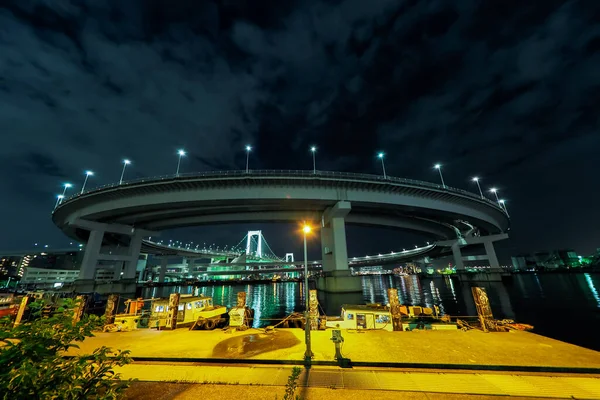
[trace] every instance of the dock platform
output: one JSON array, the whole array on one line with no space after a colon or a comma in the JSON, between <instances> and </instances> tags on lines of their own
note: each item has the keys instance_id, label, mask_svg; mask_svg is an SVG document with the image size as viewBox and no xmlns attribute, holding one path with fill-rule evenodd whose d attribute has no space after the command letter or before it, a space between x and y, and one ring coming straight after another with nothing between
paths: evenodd
<instances>
[{"instance_id":1,"label":"dock platform","mask_svg":"<svg viewBox=\"0 0 600 400\"><path fill-rule=\"evenodd\" d=\"M401 332L375 331L341 331L344 338L342 354L352 361L353 369L334 367L334 346L330 330L311 332L314 366L303 370L299 383L308 398L346 398L343 391L360 391L362 398L392 398L394 393L410 394L427 393L445 394L450 396L469 395L474 397L503 395L533 398L561 398L600 399L600 352L594 351L528 332L484 333L480 331L423 331ZM212 385L246 385L248 398L264 398L265 390L259 386L271 386L274 393L282 393L292 368L289 363L302 364L305 348L303 331L299 329L282 329L268 334L261 329L251 329L244 332L198 331L181 329L173 331L142 330L116 333L100 333L80 344L80 350L74 349L69 353L88 353L102 345L118 349L130 349L134 364L116 369L126 378L135 378L141 381L158 381L201 385L188 388L196 396L211 390ZM332 392L321 397L323 390Z\"/></svg>"}]
</instances>

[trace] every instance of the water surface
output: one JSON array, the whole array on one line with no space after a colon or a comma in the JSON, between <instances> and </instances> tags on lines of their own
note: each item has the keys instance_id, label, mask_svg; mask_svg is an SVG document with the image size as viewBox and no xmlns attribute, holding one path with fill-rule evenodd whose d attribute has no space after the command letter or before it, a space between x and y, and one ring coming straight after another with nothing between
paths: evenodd
<instances>
[{"instance_id":1,"label":"water surface","mask_svg":"<svg viewBox=\"0 0 600 400\"><path fill-rule=\"evenodd\" d=\"M600 273L559 274L540 274L516 275L505 281L482 284L487 290L494 315L498 319L507 318L534 325L536 333L600 351L600 342L597 338L600 325ZM338 315L342 304L388 303L387 288L397 288L401 303L411 305L438 306L443 313L455 316L475 316L476 312L469 285L461 284L457 278L443 277L430 279L413 276L362 276L363 292L351 295L327 295L320 293L319 298L322 309L328 315ZM255 328L270 325L278 319L292 312L304 310L303 283L281 282L268 284L244 285L224 285L199 288L201 294L213 297L215 303L230 307L235 305L238 291L246 291L248 304L255 310ZM172 292L193 293L193 286L145 288L143 294L144 298L165 296Z\"/></svg>"}]
</instances>

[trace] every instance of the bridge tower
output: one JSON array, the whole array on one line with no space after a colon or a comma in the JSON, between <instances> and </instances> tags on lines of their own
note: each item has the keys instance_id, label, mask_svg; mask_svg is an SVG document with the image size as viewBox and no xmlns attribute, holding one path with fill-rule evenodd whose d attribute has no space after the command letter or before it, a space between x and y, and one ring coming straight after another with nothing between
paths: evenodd
<instances>
[{"instance_id":1,"label":"bridge tower","mask_svg":"<svg viewBox=\"0 0 600 400\"><path fill-rule=\"evenodd\" d=\"M263 235L261 229L256 231L248 231L247 237L246 252L246 256L254 253L257 257L262 258L262 253ZM255 251L253 251L252 241L255 236L256 238L256 244Z\"/></svg>"},{"instance_id":2,"label":"bridge tower","mask_svg":"<svg viewBox=\"0 0 600 400\"><path fill-rule=\"evenodd\" d=\"M285 257L285 261L288 262L294 262L294 254L292 253L286 253Z\"/></svg>"}]
</instances>

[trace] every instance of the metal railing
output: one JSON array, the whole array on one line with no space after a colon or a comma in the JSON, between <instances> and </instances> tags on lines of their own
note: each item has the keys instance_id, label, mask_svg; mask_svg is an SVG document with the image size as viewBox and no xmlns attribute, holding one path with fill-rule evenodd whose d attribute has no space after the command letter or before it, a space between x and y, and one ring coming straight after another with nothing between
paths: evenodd
<instances>
[{"instance_id":1,"label":"metal railing","mask_svg":"<svg viewBox=\"0 0 600 400\"><path fill-rule=\"evenodd\" d=\"M460 194L476 200L483 201L490 205L495 207L506 213L504 209L493 200L462 189L450 187L446 185L437 184L429 182L397 177L367 174L329 171L289 170L251 170L247 172L244 170L237 170L233 171L217 171L186 173L148 177L99 186L81 193L77 193L66 198L61 203L61 205L69 201L82 196L108 189L131 186L142 183L150 183L174 180L174 181L206 178L233 178L274 177L328 178L331 179L354 180L382 183L388 183L404 185L408 185Z\"/></svg>"}]
</instances>

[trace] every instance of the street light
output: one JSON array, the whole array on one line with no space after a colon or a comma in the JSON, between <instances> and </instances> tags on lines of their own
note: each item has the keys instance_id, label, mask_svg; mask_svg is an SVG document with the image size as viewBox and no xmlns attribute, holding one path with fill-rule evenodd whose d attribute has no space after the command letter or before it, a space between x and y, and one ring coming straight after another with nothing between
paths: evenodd
<instances>
[{"instance_id":1,"label":"street light","mask_svg":"<svg viewBox=\"0 0 600 400\"><path fill-rule=\"evenodd\" d=\"M309 306L309 297L310 295L308 283L308 277L307 254L307 236L312 230L311 226L304 223L303 229L304 247L304 270L305 302L305 340L306 346L305 357L305 361L308 365L312 358L311 344L310 331Z\"/></svg>"},{"instance_id":2,"label":"street light","mask_svg":"<svg viewBox=\"0 0 600 400\"><path fill-rule=\"evenodd\" d=\"M253 148L249 145L246 145L247 158L246 163L246 173L249 173L249 154L252 149Z\"/></svg>"},{"instance_id":3,"label":"street light","mask_svg":"<svg viewBox=\"0 0 600 400\"><path fill-rule=\"evenodd\" d=\"M316 147L314 146L313 145L310 149L311 153L312 151L313 163L313 173L316 174L316 158L315 160Z\"/></svg>"},{"instance_id":4,"label":"street light","mask_svg":"<svg viewBox=\"0 0 600 400\"><path fill-rule=\"evenodd\" d=\"M89 176L93 176L95 174L91 171L86 171L85 173L85 177L80 194L83 194L87 181L89 177Z\"/></svg>"},{"instance_id":5,"label":"street light","mask_svg":"<svg viewBox=\"0 0 600 400\"><path fill-rule=\"evenodd\" d=\"M380 160L381 160L383 172L384 179L388 178L387 177L385 168L384 159L384 155L386 155L382 152L381 152L377 155Z\"/></svg>"},{"instance_id":6,"label":"street light","mask_svg":"<svg viewBox=\"0 0 600 400\"><path fill-rule=\"evenodd\" d=\"M476 182L478 188L480 193L481 198L484 198L481 187L479 182L479 178L478 177L474 177L473 176L472 181Z\"/></svg>"},{"instance_id":7,"label":"street light","mask_svg":"<svg viewBox=\"0 0 600 400\"><path fill-rule=\"evenodd\" d=\"M500 199L499 202L503 207L507 215L508 217L509 215L509 214L507 210L506 203L504 199Z\"/></svg>"},{"instance_id":8,"label":"street light","mask_svg":"<svg viewBox=\"0 0 600 400\"><path fill-rule=\"evenodd\" d=\"M443 177L441 169L441 164L436 164L435 163L434 168L437 169L440 175L441 180L443 188L447 188L446 187Z\"/></svg>"},{"instance_id":9,"label":"street light","mask_svg":"<svg viewBox=\"0 0 600 400\"><path fill-rule=\"evenodd\" d=\"M55 210L56 208L60 203L64 197L64 195L57 195L57 200L55 206ZM36 244L37 246L37 243Z\"/></svg>"},{"instance_id":10,"label":"street light","mask_svg":"<svg viewBox=\"0 0 600 400\"><path fill-rule=\"evenodd\" d=\"M494 193L498 203L500 206L500 201L498 195L498 189L496 188L492 188L491 187L490 192Z\"/></svg>"},{"instance_id":11,"label":"street light","mask_svg":"<svg viewBox=\"0 0 600 400\"><path fill-rule=\"evenodd\" d=\"M131 164L131 161L127 159L124 159L123 162L123 166L122 173L120 179L119 184L122 184L123 179L125 170L127 165Z\"/></svg>"},{"instance_id":12,"label":"street light","mask_svg":"<svg viewBox=\"0 0 600 400\"><path fill-rule=\"evenodd\" d=\"M179 176L179 174L181 158L186 155L185 151L183 150L178 150L178 156L179 154L177 168L176 172L176 176Z\"/></svg>"},{"instance_id":13,"label":"street light","mask_svg":"<svg viewBox=\"0 0 600 400\"><path fill-rule=\"evenodd\" d=\"M62 195L61 199L62 198L64 198L66 194L67 189L72 187L72 184L68 183L66 183L63 185L64 189Z\"/></svg>"}]
</instances>

